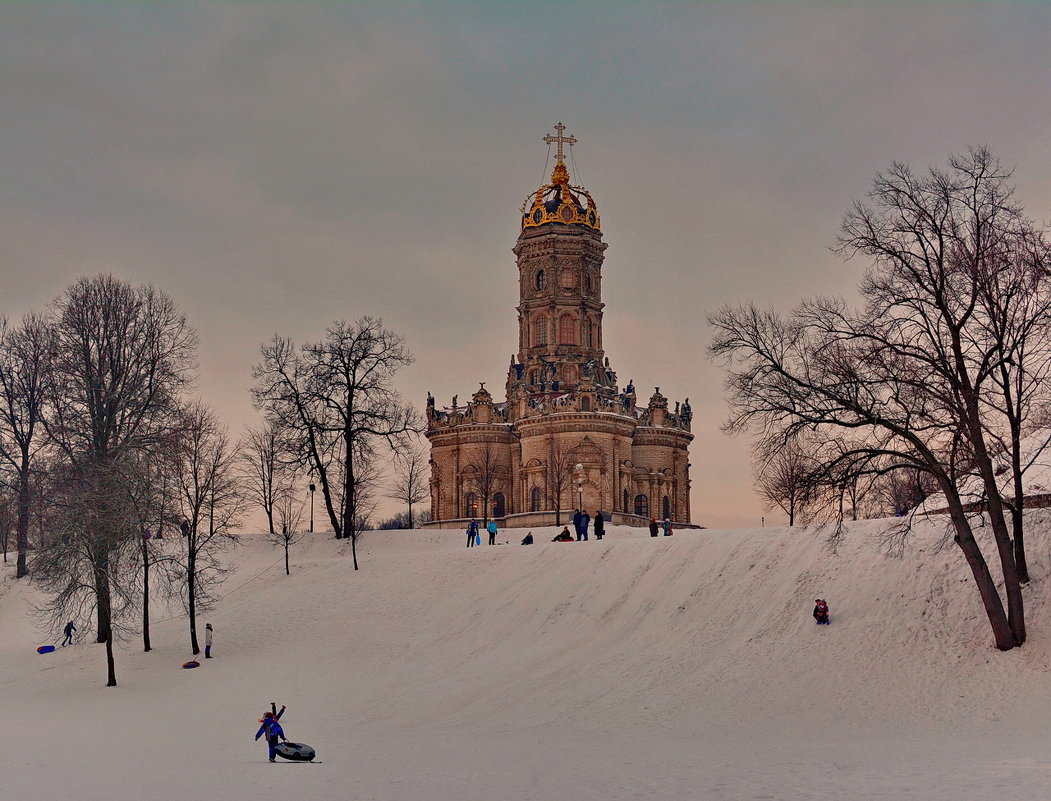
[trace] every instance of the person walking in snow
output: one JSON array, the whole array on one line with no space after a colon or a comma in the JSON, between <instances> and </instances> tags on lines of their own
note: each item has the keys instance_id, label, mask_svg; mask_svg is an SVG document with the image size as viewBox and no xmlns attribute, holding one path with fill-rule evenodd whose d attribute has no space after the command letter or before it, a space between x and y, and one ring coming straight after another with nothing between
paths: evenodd
<instances>
[{"instance_id":1,"label":"person walking in snow","mask_svg":"<svg viewBox=\"0 0 1051 801\"><path fill-rule=\"evenodd\" d=\"M473 547L479 532L479 529L477 521L472 519L467 529L467 548Z\"/></svg>"},{"instance_id":2,"label":"person walking in snow","mask_svg":"<svg viewBox=\"0 0 1051 801\"><path fill-rule=\"evenodd\" d=\"M213 636L213 629L212 624L208 623L207 622L205 632L205 658L212 658L210 654L210 650L212 646Z\"/></svg>"},{"instance_id":3,"label":"person walking in snow","mask_svg":"<svg viewBox=\"0 0 1051 801\"><path fill-rule=\"evenodd\" d=\"M260 720L261 725L255 736L256 741L262 736L266 736L269 752L269 762L276 762L276 748L280 740L286 740L283 730L278 721L279 714L274 711L263 713L265 714ZM276 706L272 701L272 711ZM284 706L281 711L283 714Z\"/></svg>"},{"instance_id":4,"label":"person walking in snow","mask_svg":"<svg viewBox=\"0 0 1051 801\"><path fill-rule=\"evenodd\" d=\"M490 520L487 525L488 537L488 545L496 545L496 537L498 532L498 528L495 520Z\"/></svg>"},{"instance_id":5,"label":"person walking in snow","mask_svg":"<svg viewBox=\"0 0 1051 801\"><path fill-rule=\"evenodd\" d=\"M596 509L594 520L594 532L596 540L601 540L605 534L604 527L604 520L602 512Z\"/></svg>"},{"instance_id":6,"label":"person walking in snow","mask_svg":"<svg viewBox=\"0 0 1051 801\"><path fill-rule=\"evenodd\" d=\"M658 526L657 522L655 518L651 518L649 526L650 536L653 537L658 537Z\"/></svg>"},{"instance_id":7,"label":"person walking in snow","mask_svg":"<svg viewBox=\"0 0 1051 801\"><path fill-rule=\"evenodd\" d=\"M816 599L813 614L817 624L821 625L822 624L827 625L830 623L829 616L829 611L827 603L822 599Z\"/></svg>"},{"instance_id":8,"label":"person walking in snow","mask_svg":"<svg viewBox=\"0 0 1051 801\"><path fill-rule=\"evenodd\" d=\"M671 536L673 532L672 529L672 525L670 519L666 517L663 522L663 526L664 536Z\"/></svg>"},{"instance_id":9,"label":"person walking in snow","mask_svg":"<svg viewBox=\"0 0 1051 801\"><path fill-rule=\"evenodd\" d=\"M64 632L65 638L60 646L64 647L68 644L72 644L73 638L73 632L77 631L73 621L71 619L64 628Z\"/></svg>"}]
</instances>

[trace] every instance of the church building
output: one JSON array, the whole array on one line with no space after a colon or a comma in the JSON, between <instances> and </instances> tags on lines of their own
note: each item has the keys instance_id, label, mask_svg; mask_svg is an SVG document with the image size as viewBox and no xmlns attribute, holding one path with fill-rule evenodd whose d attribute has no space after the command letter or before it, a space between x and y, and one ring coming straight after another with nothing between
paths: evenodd
<instances>
[{"instance_id":1,"label":"church building","mask_svg":"<svg viewBox=\"0 0 1051 801\"><path fill-rule=\"evenodd\" d=\"M602 266L605 248L597 205L586 188L571 185L563 148L576 142L560 122L544 141L558 146L551 181L528 196L522 208L521 231L514 249L519 277L519 344L508 370L504 401L496 401L483 383L467 403L439 407L428 394L426 435L431 443L431 526L456 526L468 519L496 519L503 528L566 524L580 505L593 517L598 510L613 523L644 526L653 518L690 523L689 443L692 439L690 402L670 404L658 388L640 405L632 382L621 388L603 348Z\"/></svg>"}]
</instances>

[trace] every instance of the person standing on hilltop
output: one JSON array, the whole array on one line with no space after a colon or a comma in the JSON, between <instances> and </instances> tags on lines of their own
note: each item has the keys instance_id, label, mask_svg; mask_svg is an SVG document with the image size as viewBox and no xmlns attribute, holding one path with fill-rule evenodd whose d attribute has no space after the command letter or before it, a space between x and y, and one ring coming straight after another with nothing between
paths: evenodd
<instances>
[{"instance_id":1,"label":"person standing on hilltop","mask_svg":"<svg viewBox=\"0 0 1051 801\"><path fill-rule=\"evenodd\" d=\"M212 658L210 652L213 640L213 628L211 623L207 623L205 633L205 658Z\"/></svg>"},{"instance_id":2,"label":"person standing on hilltop","mask_svg":"<svg viewBox=\"0 0 1051 801\"><path fill-rule=\"evenodd\" d=\"M596 509L594 520L594 532L596 540L602 540L605 533L604 528L604 520L602 512Z\"/></svg>"},{"instance_id":3,"label":"person standing on hilltop","mask_svg":"<svg viewBox=\"0 0 1051 801\"><path fill-rule=\"evenodd\" d=\"M657 522L655 518L651 518L649 525L650 537L657 537L659 531Z\"/></svg>"},{"instance_id":4,"label":"person standing on hilltop","mask_svg":"<svg viewBox=\"0 0 1051 801\"><path fill-rule=\"evenodd\" d=\"M477 521L472 519L467 528L467 548L473 547L479 532L479 529Z\"/></svg>"},{"instance_id":5,"label":"person standing on hilltop","mask_svg":"<svg viewBox=\"0 0 1051 801\"><path fill-rule=\"evenodd\" d=\"M487 525L488 537L488 545L496 545L496 538L498 531L497 523L493 520L490 520Z\"/></svg>"},{"instance_id":6,"label":"person standing on hilltop","mask_svg":"<svg viewBox=\"0 0 1051 801\"><path fill-rule=\"evenodd\" d=\"M575 509L572 520L577 541L581 541L582 537L581 526L583 514L580 509Z\"/></svg>"}]
</instances>

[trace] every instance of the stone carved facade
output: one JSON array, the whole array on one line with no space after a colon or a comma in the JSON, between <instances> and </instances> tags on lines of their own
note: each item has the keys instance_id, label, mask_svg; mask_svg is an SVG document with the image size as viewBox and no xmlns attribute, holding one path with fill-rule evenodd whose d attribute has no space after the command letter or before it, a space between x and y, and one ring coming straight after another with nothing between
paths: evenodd
<instances>
[{"instance_id":1,"label":"stone carved facade","mask_svg":"<svg viewBox=\"0 0 1051 801\"><path fill-rule=\"evenodd\" d=\"M563 129L560 124L557 137L544 138L560 145L551 183L542 187L523 205L521 233L514 251L519 272L519 347L508 368L505 401L497 403L483 384L468 403L439 408L431 395L427 398L427 436L431 444L431 526L440 526L473 518L495 518L508 528L554 524L557 516L565 524L580 501L592 517L598 509L614 522L644 525L652 517L690 523L688 446L692 413L688 400L671 409L658 387L645 406L637 405L633 381L621 389L602 346L601 270L604 250L597 208L588 191L572 185L562 155Z\"/></svg>"}]
</instances>

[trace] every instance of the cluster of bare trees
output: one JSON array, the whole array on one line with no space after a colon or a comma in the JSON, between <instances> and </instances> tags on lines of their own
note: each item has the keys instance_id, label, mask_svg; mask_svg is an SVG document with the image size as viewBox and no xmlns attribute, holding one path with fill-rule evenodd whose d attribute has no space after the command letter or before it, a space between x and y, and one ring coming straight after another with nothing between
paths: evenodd
<instances>
[{"instance_id":1,"label":"cluster of bare trees","mask_svg":"<svg viewBox=\"0 0 1051 801\"><path fill-rule=\"evenodd\" d=\"M709 318L716 332L710 353L725 362L732 410L727 430L754 432L760 454L803 452L803 499L838 494L840 513L845 492L872 484L885 496L909 505L932 490L940 494L955 540L974 577L998 647L1007 651L1027 639L1020 584L1026 580L1022 485L1028 464L1023 440L1032 435L1051 388L1051 257L1045 232L1025 217L1014 197L1009 174L987 148L974 148L949 160L948 167L918 174L899 162L876 178L867 203L857 202L844 218L836 249L846 257L865 256L871 263L860 286L862 302L857 309L838 299L814 297L786 315L748 305L723 308ZM988 515L1003 591L1002 595L973 527L975 514ZM997 457L1010 463L1009 486L1003 487L995 465Z\"/></svg>"},{"instance_id":2,"label":"cluster of bare trees","mask_svg":"<svg viewBox=\"0 0 1051 801\"><path fill-rule=\"evenodd\" d=\"M356 322L336 321L319 341L297 346L288 338L277 336L262 347L262 361L254 369L253 397L257 407L263 414L275 454L276 486L307 474L318 483L327 520L337 538L350 540L354 567L358 569L357 548L359 534L378 503L383 473L378 460L391 452L407 459L413 435L421 429L417 411L402 401L392 382L396 372L413 362L402 338L385 328L380 320L365 316ZM252 468L266 472L265 460L253 449ZM408 496L419 500L419 476L414 477ZM280 494L271 488L269 506L274 509Z\"/></svg>"},{"instance_id":3,"label":"cluster of bare trees","mask_svg":"<svg viewBox=\"0 0 1051 801\"><path fill-rule=\"evenodd\" d=\"M18 324L0 323L0 450L3 503L16 527L18 577L30 575L50 596L40 611L55 631L66 621L95 618L95 640L106 645L108 686L116 685L113 640L141 624L144 649L150 650L150 600L155 596L182 603L189 614L191 646L197 654L195 616L210 603L223 571L215 555L230 542L245 505L240 481L232 469L235 449L212 411L189 397L196 366L197 335L169 297L150 287L134 287L105 274L75 282L43 312L29 314Z\"/></svg>"}]
</instances>

